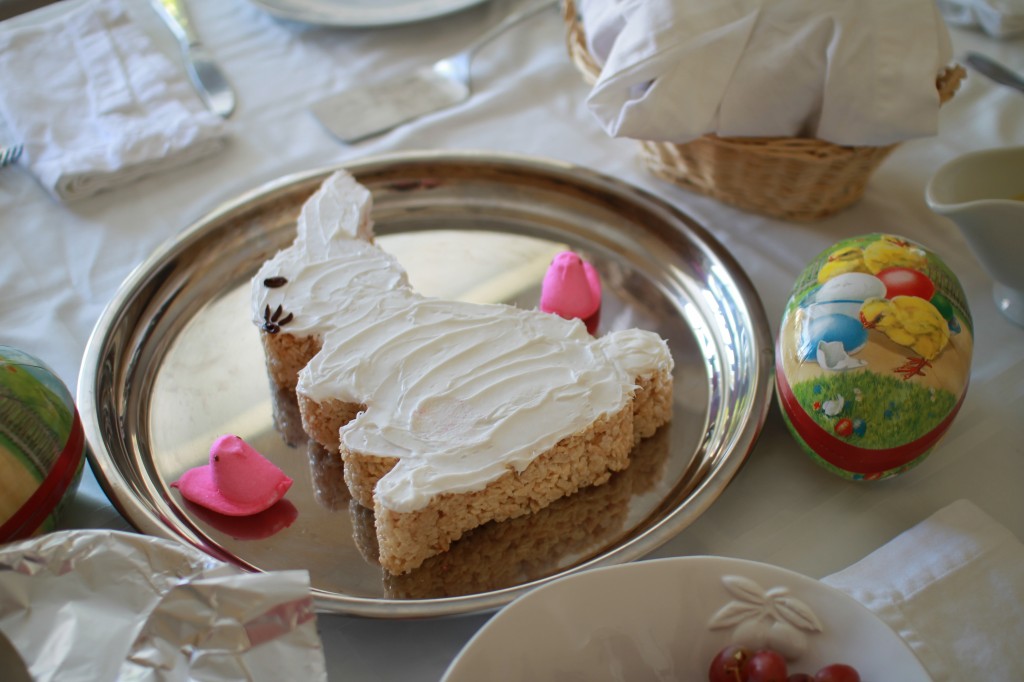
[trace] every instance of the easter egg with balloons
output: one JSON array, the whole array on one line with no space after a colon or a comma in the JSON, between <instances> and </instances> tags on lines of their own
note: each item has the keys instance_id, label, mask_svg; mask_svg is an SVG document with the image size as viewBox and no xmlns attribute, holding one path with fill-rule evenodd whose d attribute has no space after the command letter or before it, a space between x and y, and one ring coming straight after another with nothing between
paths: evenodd
<instances>
[{"instance_id":1,"label":"easter egg with balloons","mask_svg":"<svg viewBox=\"0 0 1024 682\"><path fill-rule=\"evenodd\" d=\"M959 280L934 252L905 238L889 234L871 234L840 241L817 256L800 275L787 302L776 345L776 395L787 426L801 448L826 469L852 480L878 480L901 474L923 461L948 429L966 394L973 348L973 324Z\"/></svg>"}]
</instances>

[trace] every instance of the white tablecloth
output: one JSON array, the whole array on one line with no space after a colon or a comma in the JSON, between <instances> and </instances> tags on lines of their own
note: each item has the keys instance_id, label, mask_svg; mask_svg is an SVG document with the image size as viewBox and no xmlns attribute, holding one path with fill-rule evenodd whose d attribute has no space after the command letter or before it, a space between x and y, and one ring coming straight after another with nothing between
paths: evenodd
<instances>
[{"instance_id":1,"label":"white tablecloth","mask_svg":"<svg viewBox=\"0 0 1024 682\"><path fill-rule=\"evenodd\" d=\"M972 74L942 111L939 137L905 143L878 169L862 202L832 218L810 224L794 224L747 214L656 180L639 165L636 142L608 139L584 106L588 89L565 53L563 22L553 9L482 49L473 61L475 96L468 102L352 147L334 141L306 110L312 101L345 85L402 72L455 51L505 15L517 2L497 0L427 23L376 29L342 29L310 26L277 20L245 0L191 2L196 26L238 92L238 109L227 125L232 142L222 154L74 204L58 204L21 168L0 170L0 342L27 350L48 362L74 391L85 344L99 315L129 272L167 239L220 202L284 174L383 152L426 149L486 149L554 158L592 168L642 186L694 215L733 253L757 287L775 329L796 276L813 257L840 238L876 231L896 232L929 246L958 274L974 314L976 341L969 391L959 417L926 462L897 479L877 484L852 484L827 472L798 451L775 406L745 468L706 514L651 556L713 554L765 561L820 578L848 566L956 499L968 499L1024 539L1024 333L1001 316L990 298L991 283L954 224L929 212L922 191L932 172L942 163L968 150L1024 144L1024 95ZM319 622L333 680L435 680L488 615L428 621L389 621L322 615ZM66 525L125 527L88 470ZM1024 70L1024 40L1001 42L979 33L954 29L956 56L976 48ZM133 0L133 8L171 50L170 40L145 2ZM60 9L60 5L1 23L0 31Z\"/></svg>"}]
</instances>

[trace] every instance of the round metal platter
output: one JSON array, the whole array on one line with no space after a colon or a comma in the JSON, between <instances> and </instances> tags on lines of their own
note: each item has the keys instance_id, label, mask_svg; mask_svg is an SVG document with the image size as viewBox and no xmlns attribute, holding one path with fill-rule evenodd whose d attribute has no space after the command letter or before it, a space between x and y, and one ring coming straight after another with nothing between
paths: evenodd
<instances>
[{"instance_id":1,"label":"round metal platter","mask_svg":"<svg viewBox=\"0 0 1024 682\"><path fill-rule=\"evenodd\" d=\"M699 517L718 497L745 460L764 424L772 391L772 340L762 305L743 271L704 228L669 204L623 182L567 164L518 156L429 152L374 157L344 166L373 193L377 242L402 262L414 287L429 296L537 307L542 277L554 253L570 248L594 264L603 278L600 333L633 326L655 331L668 341L675 360L673 421L636 447L629 468L604 485L584 490L539 512L475 530L410 574L391 577L376 564L372 513L349 499L337 460L305 439L293 398L271 389L258 332L250 316L250 279L264 261L293 240L299 208L335 167L282 178L229 202L192 225L136 269L102 315L88 344L79 381L78 400L97 478L121 513L142 532L180 541L254 571L307 569L320 610L381 617L433 616L493 610L538 584L592 567L627 562L654 550ZM262 514L246 518L225 518L185 502L171 485L186 469L207 463L210 443L226 432L241 436L296 480L284 500Z\"/></svg>"}]
</instances>

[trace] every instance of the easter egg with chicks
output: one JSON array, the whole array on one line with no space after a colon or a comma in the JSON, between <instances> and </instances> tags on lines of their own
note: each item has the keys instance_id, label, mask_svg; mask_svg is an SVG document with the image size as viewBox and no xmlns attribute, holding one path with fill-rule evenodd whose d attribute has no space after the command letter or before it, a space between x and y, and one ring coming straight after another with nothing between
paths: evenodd
<instances>
[{"instance_id":1,"label":"easter egg with chicks","mask_svg":"<svg viewBox=\"0 0 1024 682\"><path fill-rule=\"evenodd\" d=\"M973 348L973 325L961 284L941 259L922 245L892 234L871 234L840 241L814 259L798 279L787 303L777 339L776 396L788 427L802 448L827 469L852 480L878 480L901 474L922 461L948 429L966 394Z\"/></svg>"}]
</instances>

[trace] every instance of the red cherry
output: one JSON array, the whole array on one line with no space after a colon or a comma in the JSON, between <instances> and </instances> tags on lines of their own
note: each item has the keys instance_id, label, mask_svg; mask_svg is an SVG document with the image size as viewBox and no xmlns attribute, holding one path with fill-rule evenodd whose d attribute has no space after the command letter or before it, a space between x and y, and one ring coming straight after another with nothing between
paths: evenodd
<instances>
[{"instance_id":1,"label":"red cherry","mask_svg":"<svg viewBox=\"0 0 1024 682\"><path fill-rule=\"evenodd\" d=\"M834 663L820 669L814 676L814 682L862 682L859 673L851 666L840 663Z\"/></svg>"},{"instance_id":2,"label":"red cherry","mask_svg":"<svg viewBox=\"0 0 1024 682\"><path fill-rule=\"evenodd\" d=\"M742 668L747 677L748 682L787 682L788 674L787 664L783 656L776 651L765 649L754 653Z\"/></svg>"},{"instance_id":3,"label":"red cherry","mask_svg":"<svg viewBox=\"0 0 1024 682\"><path fill-rule=\"evenodd\" d=\"M748 650L744 646L732 644L727 646L720 650L712 660L708 675L709 682L748 682L748 678L743 672L743 667L750 655Z\"/></svg>"},{"instance_id":4,"label":"red cherry","mask_svg":"<svg viewBox=\"0 0 1024 682\"><path fill-rule=\"evenodd\" d=\"M851 420L847 418L842 418L834 425L834 431L839 435L843 437L849 437L853 432L853 424Z\"/></svg>"},{"instance_id":5,"label":"red cherry","mask_svg":"<svg viewBox=\"0 0 1024 682\"><path fill-rule=\"evenodd\" d=\"M890 299L899 295L916 296L927 300L931 299L935 291L935 286L928 276L919 271L903 267L891 267L881 271L875 276L886 285L886 297Z\"/></svg>"}]
</instances>

